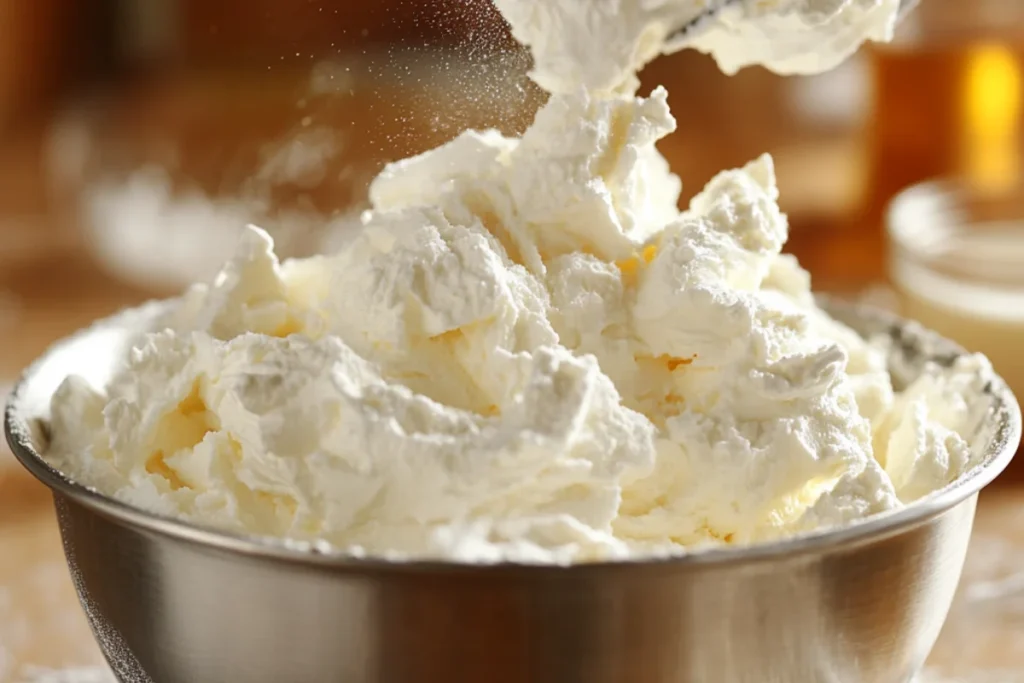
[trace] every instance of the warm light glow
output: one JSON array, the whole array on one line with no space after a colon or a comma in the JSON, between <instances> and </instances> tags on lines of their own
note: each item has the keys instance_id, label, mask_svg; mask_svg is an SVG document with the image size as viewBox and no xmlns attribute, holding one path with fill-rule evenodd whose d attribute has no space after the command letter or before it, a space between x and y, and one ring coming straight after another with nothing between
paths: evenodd
<instances>
[{"instance_id":1,"label":"warm light glow","mask_svg":"<svg viewBox=\"0 0 1024 683\"><path fill-rule=\"evenodd\" d=\"M1022 96L1022 78L1020 61L1009 48L996 44L983 44L975 47L968 54L966 66L964 113L966 120L965 133L966 171L970 179L981 189L996 192L1008 189L1016 184L1020 168L1019 130Z\"/></svg>"}]
</instances>

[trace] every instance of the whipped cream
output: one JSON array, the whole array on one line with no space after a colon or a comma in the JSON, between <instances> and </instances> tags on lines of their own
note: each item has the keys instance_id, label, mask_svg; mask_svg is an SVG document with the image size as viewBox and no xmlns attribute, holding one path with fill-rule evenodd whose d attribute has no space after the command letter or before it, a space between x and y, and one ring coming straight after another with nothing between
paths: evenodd
<instances>
[{"instance_id":1,"label":"whipped cream","mask_svg":"<svg viewBox=\"0 0 1024 683\"><path fill-rule=\"evenodd\" d=\"M900 7L899 0L493 0L509 23L517 40L531 47L534 57L533 79L549 93L570 93L582 86L592 92L633 93L638 85L636 72L656 56L691 47L712 56L724 72L731 74L749 65L762 65L783 75L819 73L833 68L852 54L865 40L888 41L892 36Z\"/></svg>"},{"instance_id":2,"label":"whipped cream","mask_svg":"<svg viewBox=\"0 0 1024 683\"><path fill-rule=\"evenodd\" d=\"M558 3L499 1L518 34L536 49L539 80L553 93L521 139L472 130L423 155L391 164L374 181L360 233L335 254L278 263L269 235L253 226L214 282L193 286L137 344L112 382L99 388L71 376L53 396L50 461L73 477L140 508L236 531L324 542L356 553L469 561L573 562L685 552L702 546L748 544L846 523L900 507L955 480L972 466L980 450L963 438L984 418L984 407L971 402L992 372L980 355L929 371L903 392L894 392L883 347L861 338L816 307L807 273L781 250L788 236L770 157L718 175L680 212L680 185L654 144L676 128L662 88L643 98L616 92L636 67L659 50L667 31L645 29L659 12L692 13L697 3L610 2ZM734 6L715 16L692 44L725 51L730 21L747 33L784 25L828 33L816 65L825 64L890 20L891 2L807 2ZM583 53L555 57L535 35L556 29L559 36L608 44L620 78L605 78ZM769 63L782 64L803 48L775 44ZM645 47L618 51L608 30ZM591 28L586 35L567 30L566 16ZM559 88L563 78L585 82L590 88ZM560 71L570 63L595 71Z\"/></svg>"}]
</instances>

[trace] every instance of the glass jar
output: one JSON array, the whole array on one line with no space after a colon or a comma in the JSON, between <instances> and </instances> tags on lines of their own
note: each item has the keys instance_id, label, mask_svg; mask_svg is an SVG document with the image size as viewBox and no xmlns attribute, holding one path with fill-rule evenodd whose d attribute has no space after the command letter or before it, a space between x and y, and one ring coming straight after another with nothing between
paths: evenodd
<instances>
[{"instance_id":1,"label":"glass jar","mask_svg":"<svg viewBox=\"0 0 1024 683\"><path fill-rule=\"evenodd\" d=\"M1013 187L1019 182L1024 124L1022 97L1024 78L1024 4L1018 0L928 0L907 16L891 45L873 45L869 49L873 95L872 114L866 133L867 164L863 213L859 221L869 241L881 244L883 217L889 201L905 187L937 177L963 177L971 186L998 191Z\"/></svg>"}]
</instances>

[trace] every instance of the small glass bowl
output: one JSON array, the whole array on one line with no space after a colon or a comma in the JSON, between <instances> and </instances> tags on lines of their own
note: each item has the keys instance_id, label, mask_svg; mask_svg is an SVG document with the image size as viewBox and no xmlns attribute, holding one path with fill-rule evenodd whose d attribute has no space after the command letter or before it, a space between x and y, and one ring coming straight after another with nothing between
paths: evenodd
<instances>
[{"instance_id":1,"label":"small glass bowl","mask_svg":"<svg viewBox=\"0 0 1024 683\"><path fill-rule=\"evenodd\" d=\"M896 196L888 209L889 274L899 296L903 314L975 351L985 354L1018 395L1024 395L1024 186L1013 184L992 188L961 180L938 180L912 186Z\"/></svg>"}]
</instances>

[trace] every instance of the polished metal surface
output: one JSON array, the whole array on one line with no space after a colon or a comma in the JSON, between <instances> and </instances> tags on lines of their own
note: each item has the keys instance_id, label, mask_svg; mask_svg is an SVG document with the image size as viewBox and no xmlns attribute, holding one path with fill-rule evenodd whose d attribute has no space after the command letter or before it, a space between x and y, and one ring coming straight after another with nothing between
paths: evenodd
<instances>
[{"instance_id":1,"label":"polished metal surface","mask_svg":"<svg viewBox=\"0 0 1024 683\"><path fill-rule=\"evenodd\" d=\"M985 465L937 495L896 513L847 528L752 548L716 550L675 559L558 567L503 565L483 567L433 563L393 563L320 553L275 540L228 535L134 510L70 482L38 457L46 442L45 418L50 394L68 371L86 372L100 382L133 332L160 310L157 306L107 322L56 347L28 371L7 409L7 437L21 463L53 489L69 567L98 641L121 681L169 683L463 683L834 683L906 683L920 669L945 619L964 562L978 491L1005 467L1020 440L1021 418L1017 404L1001 380L986 388L990 419L974 437L984 451ZM865 334L887 334L892 338L891 367L898 382L910 379L926 360L948 364L961 352L952 344L881 313L832 303L832 313Z\"/></svg>"}]
</instances>

